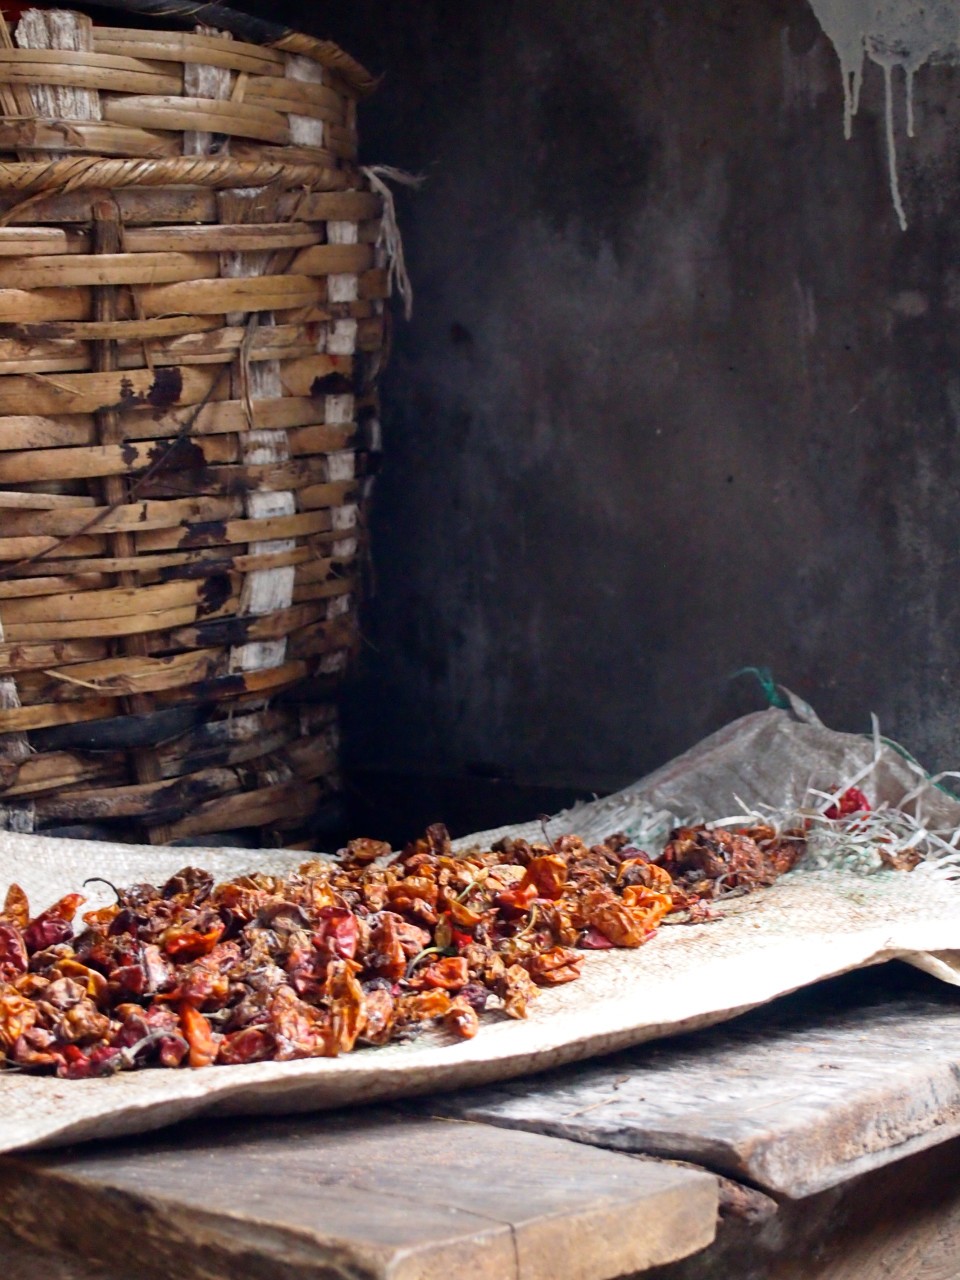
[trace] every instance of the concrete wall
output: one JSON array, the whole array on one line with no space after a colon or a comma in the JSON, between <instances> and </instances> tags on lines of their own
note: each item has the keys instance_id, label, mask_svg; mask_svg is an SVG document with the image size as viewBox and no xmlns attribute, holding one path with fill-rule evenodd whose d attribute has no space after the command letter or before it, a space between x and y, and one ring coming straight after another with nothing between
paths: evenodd
<instances>
[{"instance_id":1,"label":"concrete wall","mask_svg":"<svg viewBox=\"0 0 960 1280\"><path fill-rule=\"evenodd\" d=\"M378 590L367 611L368 646L349 702L349 754L362 766L453 774L487 766L525 780L607 787L647 771L739 712L760 705L756 693L730 675L745 664L767 664L837 728L867 729L869 712L931 764L957 765L959 524L960 82L955 67L926 68L917 80L917 138L907 143L896 103L907 233L898 228L887 185L881 70L870 67L852 141L843 141L839 64L805 0L359 0L323 8L323 29L387 77L363 115L366 157L428 174L423 193L400 203L417 300L413 324L399 326L385 393L385 459L372 522Z\"/></svg>"}]
</instances>

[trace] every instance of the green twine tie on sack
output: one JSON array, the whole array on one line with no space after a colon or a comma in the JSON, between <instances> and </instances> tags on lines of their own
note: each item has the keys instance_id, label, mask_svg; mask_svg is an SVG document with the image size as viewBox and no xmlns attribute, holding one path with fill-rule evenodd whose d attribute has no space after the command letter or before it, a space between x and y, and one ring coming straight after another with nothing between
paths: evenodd
<instances>
[{"instance_id":1,"label":"green twine tie on sack","mask_svg":"<svg viewBox=\"0 0 960 1280\"><path fill-rule=\"evenodd\" d=\"M770 668L749 666L739 669L729 678L732 680L744 675L751 675L756 678L770 707L782 710L791 710L791 704L775 680Z\"/></svg>"}]
</instances>

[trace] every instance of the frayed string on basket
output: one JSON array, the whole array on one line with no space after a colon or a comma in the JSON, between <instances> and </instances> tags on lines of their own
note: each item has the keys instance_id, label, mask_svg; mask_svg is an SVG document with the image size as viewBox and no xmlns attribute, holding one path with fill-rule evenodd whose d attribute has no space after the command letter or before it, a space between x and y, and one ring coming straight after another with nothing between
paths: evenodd
<instances>
[{"instance_id":1,"label":"frayed string on basket","mask_svg":"<svg viewBox=\"0 0 960 1280\"><path fill-rule=\"evenodd\" d=\"M362 166L361 171L371 186L383 199L384 209L377 245L386 251L388 278L391 288L395 288L403 303L405 318L409 321L412 315L413 291L405 260L402 238L397 220L394 193L388 184L392 183L418 189L426 179L423 175L413 175L389 165Z\"/></svg>"}]
</instances>

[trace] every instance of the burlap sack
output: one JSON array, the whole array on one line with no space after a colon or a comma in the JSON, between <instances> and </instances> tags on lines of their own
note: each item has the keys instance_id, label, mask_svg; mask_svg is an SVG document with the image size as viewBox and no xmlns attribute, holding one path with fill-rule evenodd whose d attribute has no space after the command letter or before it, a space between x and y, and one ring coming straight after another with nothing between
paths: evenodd
<instances>
[{"instance_id":1,"label":"burlap sack","mask_svg":"<svg viewBox=\"0 0 960 1280\"><path fill-rule=\"evenodd\" d=\"M716 1022L825 977L893 958L905 958L953 982L953 951L960 953L960 891L940 868L928 863L910 874L893 872L864 876L841 870L795 871L768 890L724 904L719 920L704 925L667 927L641 950L588 953L582 980L542 994L523 1023L490 1015L473 1041L459 1043L431 1033L409 1043L358 1051L343 1058L190 1070L146 1070L103 1080L67 1082L0 1071L0 1150L51 1145L153 1129L200 1113L243 1114L303 1111L458 1088L529 1073ZM638 823L651 831L657 809L684 818L726 816L741 802L788 807L799 803L810 786L828 790L867 771L873 800L894 804L916 789L917 773L891 749L771 710L734 723L636 786L552 819L551 833L573 830L591 840ZM281 871L302 862L303 854L279 851L162 849L12 835L0 835L0 889L16 879L39 908L96 874L118 883L160 881L187 863L206 866L219 878L254 870ZM943 829L960 826L960 804L933 788L924 789L925 813ZM539 823L513 831L540 835Z\"/></svg>"}]
</instances>

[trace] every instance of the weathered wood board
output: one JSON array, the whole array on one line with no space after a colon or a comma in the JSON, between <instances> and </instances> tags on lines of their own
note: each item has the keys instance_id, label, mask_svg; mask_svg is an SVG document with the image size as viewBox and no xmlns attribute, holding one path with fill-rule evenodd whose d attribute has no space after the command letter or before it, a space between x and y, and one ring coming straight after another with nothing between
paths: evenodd
<instances>
[{"instance_id":1,"label":"weathered wood board","mask_svg":"<svg viewBox=\"0 0 960 1280\"><path fill-rule=\"evenodd\" d=\"M785 1201L775 1214L757 1223L730 1216L722 1218L715 1244L690 1258L643 1272L643 1280L956 1280L960 1270L960 1139L908 1157L802 1201Z\"/></svg>"},{"instance_id":2,"label":"weathered wood board","mask_svg":"<svg viewBox=\"0 0 960 1280\"><path fill-rule=\"evenodd\" d=\"M467 1274L474 1280L604 1280L684 1257L708 1245L716 1234L717 1180L709 1174L482 1125L399 1117L383 1110L316 1120L180 1127L163 1140L0 1161L0 1223L33 1247L66 1250L119 1276L189 1280L230 1275L275 1280L349 1276L355 1280L441 1280Z\"/></svg>"},{"instance_id":3,"label":"weathered wood board","mask_svg":"<svg viewBox=\"0 0 960 1280\"><path fill-rule=\"evenodd\" d=\"M572 1139L595 1146L693 1161L792 1199L806 1197L960 1134L960 993L901 967L884 966L787 999L719 1028L623 1052L594 1063L419 1104L434 1114L475 1120Z\"/></svg>"}]
</instances>

